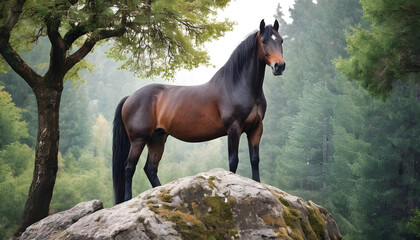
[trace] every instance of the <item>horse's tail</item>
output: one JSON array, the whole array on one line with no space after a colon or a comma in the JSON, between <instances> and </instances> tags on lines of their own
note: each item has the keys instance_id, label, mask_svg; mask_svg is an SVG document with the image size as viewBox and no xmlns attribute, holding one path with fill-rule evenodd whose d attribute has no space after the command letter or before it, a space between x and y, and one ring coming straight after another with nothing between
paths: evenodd
<instances>
[{"instance_id":1,"label":"horse's tail","mask_svg":"<svg viewBox=\"0 0 420 240\"><path fill-rule=\"evenodd\" d=\"M112 166L113 178L114 200L115 205L124 201L125 191L125 168L124 163L127 159L130 148L130 142L126 131L123 123L121 114L123 105L128 97L124 97L117 106L114 119L113 126L113 149Z\"/></svg>"}]
</instances>

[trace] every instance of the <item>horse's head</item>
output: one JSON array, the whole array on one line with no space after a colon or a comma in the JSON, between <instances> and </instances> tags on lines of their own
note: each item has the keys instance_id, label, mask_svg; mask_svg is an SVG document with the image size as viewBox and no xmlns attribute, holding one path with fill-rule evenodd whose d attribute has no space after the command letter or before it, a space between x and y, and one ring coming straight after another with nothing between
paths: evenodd
<instances>
[{"instance_id":1,"label":"horse's head","mask_svg":"<svg viewBox=\"0 0 420 240\"><path fill-rule=\"evenodd\" d=\"M258 33L259 52L261 57L264 59L265 63L271 67L274 75L281 75L285 69L286 64L283 58L283 51L282 47L283 39L278 32L279 24L276 19L273 26L270 25L266 26L263 19L260 24L260 30Z\"/></svg>"}]
</instances>

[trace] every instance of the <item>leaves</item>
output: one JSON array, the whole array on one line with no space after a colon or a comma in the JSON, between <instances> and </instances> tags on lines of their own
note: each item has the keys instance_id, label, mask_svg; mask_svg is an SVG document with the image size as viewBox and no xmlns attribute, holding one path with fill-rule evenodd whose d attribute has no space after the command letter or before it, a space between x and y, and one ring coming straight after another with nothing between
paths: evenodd
<instances>
[{"instance_id":1,"label":"leaves","mask_svg":"<svg viewBox=\"0 0 420 240\"><path fill-rule=\"evenodd\" d=\"M84 83L84 81L80 76L80 72L81 74L82 70L86 70L93 74L93 69L95 65L90 63L83 59L82 59L72 68L67 72L64 78L66 80L70 80L75 87L78 87L78 84L79 82Z\"/></svg>"},{"instance_id":2,"label":"leaves","mask_svg":"<svg viewBox=\"0 0 420 240\"><path fill-rule=\"evenodd\" d=\"M122 68L132 71L143 77L149 77L162 74L165 79L173 79L175 71L180 68L191 69L197 67L202 64L208 65L209 58L202 45L207 41L219 38L226 31L231 30L233 24L227 20L221 22L217 22L214 17L215 9L226 5L228 1L193 1L175 0L171 1L162 0L158 1L153 1L151 5L145 5L143 9L144 15L137 15L130 24L125 35L116 41L108 56L112 57L118 60L124 61Z\"/></svg>"},{"instance_id":3,"label":"leaves","mask_svg":"<svg viewBox=\"0 0 420 240\"><path fill-rule=\"evenodd\" d=\"M32 0L25 3L21 16L11 35L11 45L17 51L27 51L31 49L41 36L46 36L47 23L54 18L60 22L59 33L66 43L66 50L74 53L84 44L88 46L83 54L87 54L98 41L114 37L114 47L108 56L123 61L122 68L135 72L138 76L149 76L162 75L168 79L173 78L175 71L181 68L191 69L203 64L208 66L209 58L204 48L204 43L220 37L227 31L232 29L233 23L227 20L219 22L216 19L217 10L226 6L228 0L198 0L194 1L180 0L164 0L148 1L142 0L122 1L106 1L102 0L88 1L79 1L73 5L66 1L36 1ZM82 69L92 67L85 62L77 64L73 61L68 61L70 67L66 77L75 81L79 79L78 73ZM7 15L5 6L4 14ZM67 57L72 57L69 52Z\"/></svg>"},{"instance_id":4,"label":"leaves","mask_svg":"<svg viewBox=\"0 0 420 240\"><path fill-rule=\"evenodd\" d=\"M417 237L420 237L420 210L417 208L416 207L413 211L413 215L410 219L408 225L411 230L412 233L416 234Z\"/></svg>"},{"instance_id":5,"label":"leaves","mask_svg":"<svg viewBox=\"0 0 420 240\"><path fill-rule=\"evenodd\" d=\"M18 140L20 140L28 137L27 126L26 122L21 121L22 110L16 107L12 101L10 94L4 91L4 87L0 86L0 113L1 111L0 120L0 150L4 148L9 144Z\"/></svg>"},{"instance_id":6,"label":"leaves","mask_svg":"<svg viewBox=\"0 0 420 240\"><path fill-rule=\"evenodd\" d=\"M387 98L394 87L396 81L401 80L405 82L411 81L414 85L420 83L419 70L420 72L420 65L414 59L418 57L420 50L420 36L418 32L418 28L420 21L418 14L420 10L420 2L415 0L403 1L392 1L378 0L372 1L364 0L360 2L363 7L364 18L370 23L370 28L359 26L346 33L347 51L350 56L349 59L339 58L336 62L336 66L347 76L349 80L356 81L364 88L368 90L370 94L383 100Z\"/></svg>"}]
</instances>

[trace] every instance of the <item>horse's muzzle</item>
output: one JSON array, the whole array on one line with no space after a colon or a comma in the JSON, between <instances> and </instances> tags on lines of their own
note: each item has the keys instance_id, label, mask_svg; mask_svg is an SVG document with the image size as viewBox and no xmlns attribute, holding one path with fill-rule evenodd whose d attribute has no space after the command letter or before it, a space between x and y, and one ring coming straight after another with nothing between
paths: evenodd
<instances>
[{"instance_id":1,"label":"horse's muzzle","mask_svg":"<svg viewBox=\"0 0 420 240\"><path fill-rule=\"evenodd\" d=\"M282 75L282 74L285 69L286 63L277 62L275 63L271 66L272 68L273 73L275 76Z\"/></svg>"}]
</instances>

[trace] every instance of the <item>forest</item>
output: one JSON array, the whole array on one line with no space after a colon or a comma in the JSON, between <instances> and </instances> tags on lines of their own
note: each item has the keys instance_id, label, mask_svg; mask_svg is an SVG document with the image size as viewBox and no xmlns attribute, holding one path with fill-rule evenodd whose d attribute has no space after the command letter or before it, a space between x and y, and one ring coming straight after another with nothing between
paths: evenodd
<instances>
[{"instance_id":1,"label":"forest","mask_svg":"<svg viewBox=\"0 0 420 240\"><path fill-rule=\"evenodd\" d=\"M420 4L417 0L398 1L334 0L296 0L291 12L292 23L285 22L280 7L272 13L280 23L279 33L284 37L284 55L287 65L284 75L278 78L267 72L264 82L264 90L268 105L264 123L264 132L260 147L260 169L261 181L323 206L333 215L344 239L415 239L420 237L420 61L413 59L420 56L419 16ZM107 208L113 205L111 164L112 152L112 123L115 109L121 98L150 83L166 81L161 78L140 78L129 71L119 68L120 64L106 56L112 46L104 42L95 48L86 58L88 69L81 72L79 77L70 77L65 81L60 110L60 136L57 177L49 210L50 214L68 209L82 201L100 199ZM19 225L33 175L38 120L36 100L30 87L5 63L0 70L0 239L8 239ZM159 176L163 184L179 178L216 168L228 169L226 137L203 143L185 143L169 137L159 169ZM40 38L31 51L22 52L22 56L28 64L42 72L48 64L50 44L46 38ZM142 169L146 156L143 152L133 182L133 196L152 188ZM238 175L251 177L246 137L242 136L240 145ZM379 83L374 79L383 79Z\"/></svg>"}]
</instances>

